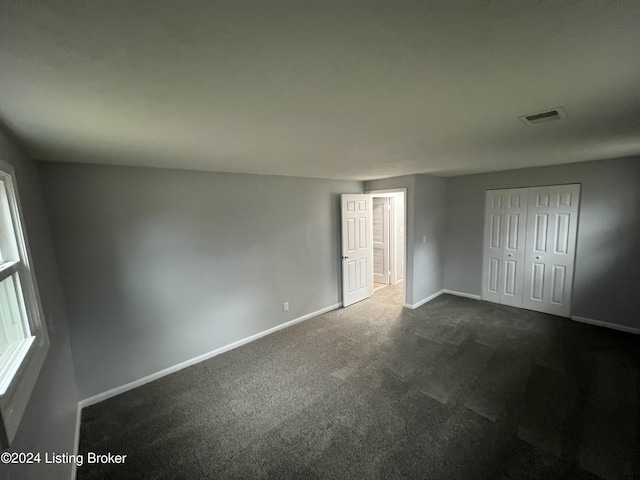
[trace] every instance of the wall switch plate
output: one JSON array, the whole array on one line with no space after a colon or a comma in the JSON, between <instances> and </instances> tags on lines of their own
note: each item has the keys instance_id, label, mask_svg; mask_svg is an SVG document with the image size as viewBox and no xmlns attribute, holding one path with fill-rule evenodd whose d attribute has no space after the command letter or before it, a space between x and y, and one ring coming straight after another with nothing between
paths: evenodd
<instances>
[{"instance_id":1,"label":"wall switch plate","mask_svg":"<svg viewBox=\"0 0 640 480\"><path fill-rule=\"evenodd\" d=\"M423 236L422 240L425 245L427 243L427 239L426 235L423 235Z\"/></svg>"},{"instance_id":2,"label":"wall switch plate","mask_svg":"<svg viewBox=\"0 0 640 480\"><path fill-rule=\"evenodd\" d=\"M283 311L285 311L285 312L289 310L289 302L284 302L283 305Z\"/></svg>"}]
</instances>

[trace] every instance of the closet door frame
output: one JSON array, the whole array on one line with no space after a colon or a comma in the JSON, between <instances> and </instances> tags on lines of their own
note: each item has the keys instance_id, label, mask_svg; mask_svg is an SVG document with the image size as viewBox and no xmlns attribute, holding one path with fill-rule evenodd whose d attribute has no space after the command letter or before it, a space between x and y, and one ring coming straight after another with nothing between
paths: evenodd
<instances>
[{"instance_id":1,"label":"closet door frame","mask_svg":"<svg viewBox=\"0 0 640 480\"><path fill-rule=\"evenodd\" d=\"M482 299L496 303L569 317L571 304L579 212L581 184L565 184L536 187L529 187L487 190L485 194L485 204L482 281ZM543 284L543 295L545 299L558 294L558 272L564 272L564 301L562 305L546 305L541 301L526 301L526 297L533 284L533 261L540 261L540 252L533 252L532 219L533 212L531 196L547 191L552 192L569 191L575 205L574 215L569 226L564 265L564 270L556 265L546 269ZM554 227L545 232L548 246L559 242L555 226L560 220L559 216ZM562 200L559 193L554 197L558 207L562 206ZM568 263L566 255L572 258Z\"/></svg>"}]
</instances>

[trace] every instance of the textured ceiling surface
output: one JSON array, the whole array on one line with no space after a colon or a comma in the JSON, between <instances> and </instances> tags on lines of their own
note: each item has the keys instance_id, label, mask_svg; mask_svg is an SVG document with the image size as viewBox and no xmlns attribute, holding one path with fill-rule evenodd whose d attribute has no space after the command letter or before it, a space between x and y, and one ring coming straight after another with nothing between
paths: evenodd
<instances>
[{"instance_id":1,"label":"textured ceiling surface","mask_svg":"<svg viewBox=\"0 0 640 480\"><path fill-rule=\"evenodd\" d=\"M377 1L281 1L205 0L171 1L113 0L31 1L3 0L0 10L0 118L36 159L334 178L368 179L415 173L452 175L640 154L640 1L517 0ZM518 116L560 106L565 108L568 119L527 127Z\"/></svg>"}]
</instances>

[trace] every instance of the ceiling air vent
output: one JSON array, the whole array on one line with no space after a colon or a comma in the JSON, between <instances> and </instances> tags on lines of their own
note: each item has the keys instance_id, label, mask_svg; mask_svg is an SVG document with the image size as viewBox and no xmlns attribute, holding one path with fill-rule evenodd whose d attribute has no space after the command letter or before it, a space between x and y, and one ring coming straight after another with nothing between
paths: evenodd
<instances>
[{"instance_id":1,"label":"ceiling air vent","mask_svg":"<svg viewBox=\"0 0 640 480\"><path fill-rule=\"evenodd\" d=\"M555 120L559 120L567 117L566 113L562 107L558 107L553 109L552 109L531 114L525 115L519 117L523 122L529 125L534 125Z\"/></svg>"}]
</instances>

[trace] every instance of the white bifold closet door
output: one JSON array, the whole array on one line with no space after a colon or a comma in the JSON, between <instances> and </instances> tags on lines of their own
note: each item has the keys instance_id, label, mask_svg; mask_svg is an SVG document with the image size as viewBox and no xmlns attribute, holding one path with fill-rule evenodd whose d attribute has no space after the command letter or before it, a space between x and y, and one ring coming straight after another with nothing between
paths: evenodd
<instances>
[{"instance_id":1,"label":"white bifold closet door","mask_svg":"<svg viewBox=\"0 0 640 480\"><path fill-rule=\"evenodd\" d=\"M523 294L523 275L525 256L525 239L527 211L527 189L489 190L487 196L485 224L485 238L484 261L485 271L483 277L483 299L512 306L521 307Z\"/></svg>"},{"instance_id":2,"label":"white bifold closet door","mask_svg":"<svg viewBox=\"0 0 640 480\"><path fill-rule=\"evenodd\" d=\"M487 191L486 203L483 264L483 299L494 302L569 317L574 265L580 185L562 185L558 186L495 190Z\"/></svg>"},{"instance_id":3,"label":"white bifold closet door","mask_svg":"<svg viewBox=\"0 0 640 480\"><path fill-rule=\"evenodd\" d=\"M527 249L525 262L523 307L529 309L560 316L569 316L570 312L578 218L578 209L580 185L564 185L560 186L529 188L527 227Z\"/></svg>"}]
</instances>

